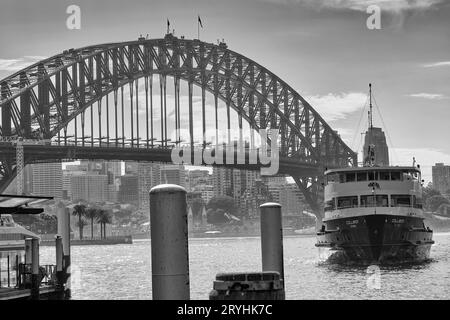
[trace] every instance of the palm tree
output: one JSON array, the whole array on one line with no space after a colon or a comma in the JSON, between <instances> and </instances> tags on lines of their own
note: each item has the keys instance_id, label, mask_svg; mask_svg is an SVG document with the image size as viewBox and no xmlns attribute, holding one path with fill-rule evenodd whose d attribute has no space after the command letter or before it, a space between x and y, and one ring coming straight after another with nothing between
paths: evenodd
<instances>
[{"instance_id":1,"label":"palm tree","mask_svg":"<svg viewBox=\"0 0 450 320\"><path fill-rule=\"evenodd\" d=\"M72 214L78 217L78 222L77 224L79 228L80 239L83 239L83 229L86 224L86 223L83 224L82 222L82 218L86 215L86 206L83 204L78 204L74 206Z\"/></svg>"},{"instance_id":2,"label":"palm tree","mask_svg":"<svg viewBox=\"0 0 450 320\"><path fill-rule=\"evenodd\" d=\"M106 224L108 224L112 223L112 215L110 211L102 209L100 209L97 218L97 222L99 223L101 227L100 231L101 235L101 238L106 238Z\"/></svg>"},{"instance_id":3,"label":"palm tree","mask_svg":"<svg viewBox=\"0 0 450 320\"><path fill-rule=\"evenodd\" d=\"M93 231L94 221L99 215L100 209L99 209L95 207L89 207L86 212L86 215L85 215L89 220L90 218L91 226L91 239L93 239Z\"/></svg>"},{"instance_id":4,"label":"palm tree","mask_svg":"<svg viewBox=\"0 0 450 320\"><path fill-rule=\"evenodd\" d=\"M84 218L82 218L82 219L76 222L76 226L77 226L81 229L79 230L83 230L83 228L88 224ZM82 232L81 235L80 239L82 239Z\"/></svg>"}]
</instances>

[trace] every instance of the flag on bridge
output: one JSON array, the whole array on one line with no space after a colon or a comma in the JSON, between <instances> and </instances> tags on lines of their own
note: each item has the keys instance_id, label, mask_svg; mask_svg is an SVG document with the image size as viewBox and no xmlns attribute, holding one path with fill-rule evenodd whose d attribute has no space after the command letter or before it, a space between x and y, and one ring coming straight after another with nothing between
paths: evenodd
<instances>
[{"instance_id":1,"label":"flag on bridge","mask_svg":"<svg viewBox=\"0 0 450 320\"><path fill-rule=\"evenodd\" d=\"M171 33L170 32L170 23L168 18L167 20L167 34Z\"/></svg>"},{"instance_id":2,"label":"flag on bridge","mask_svg":"<svg viewBox=\"0 0 450 320\"><path fill-rule=\"evenodd\" d=\"M203 27L202 22L200 17L198 14L198 26L197 24L198 30L198 39L200 39L200 26L201 26L203 30Z\"/></svg>"}]
</instances>

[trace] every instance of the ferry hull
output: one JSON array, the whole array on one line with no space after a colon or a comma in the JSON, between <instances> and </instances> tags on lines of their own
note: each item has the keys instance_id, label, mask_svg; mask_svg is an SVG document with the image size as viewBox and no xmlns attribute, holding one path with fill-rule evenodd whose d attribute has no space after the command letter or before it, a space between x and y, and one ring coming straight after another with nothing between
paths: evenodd
<instances>
[{"instance_id":1,"label":"ferry hull","mask_svg":"<svg viewBox=\"0 0 450 320\"><path fill-rule=\"evenodd\" d=\"M431 246L434 242L432 239L432 231L424 227L423 218L391 215L375 215L370 215L347 218L335 219L324 222L325 229L318 233L316 246L324 250L328 251L327 261L335 263L350 263L369 264L376 263L380 264L418 262L424 261L429 259Z\"/></svg>"}]
</instances>

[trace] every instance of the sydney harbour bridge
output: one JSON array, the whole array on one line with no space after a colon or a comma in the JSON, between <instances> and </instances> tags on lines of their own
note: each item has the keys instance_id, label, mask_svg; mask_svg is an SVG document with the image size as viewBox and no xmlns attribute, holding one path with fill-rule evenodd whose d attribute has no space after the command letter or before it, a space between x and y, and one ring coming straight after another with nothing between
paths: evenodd
<instances>
[{"instance_id":1,"label":"sydney harbour bridge","mask_svg":"<svg viewBox=\"0 0 450 320\"><path fill-rule=\"evenodd\" d=\"M219 144L218 131L237 128L253 139L253 132L262 129L276 130L279 134L279 173L293 177L313 212L320 214L321 209L320 198L323 169L341 166L353 166L357 164L357 156L302 96L276 75L254 61L229 49L225 43L214 44L167 35L161 39L146 39L142 37L135 41L95 45L78 49L70 49L47 59L40 61L1 80L0 175L0 192L4 191L17 174L16 142L24 139L38 143L23 144L23 160L25 164L93 159L171 162L171 149L182 144L205 148ZM212 130L218 134L209 141L198 133ZM227 166L243 169L256 169L236 164ZM189 138L181 136L182 129L190 133ZM250 146L254 146L254 141L249 141Z\"/></svg>"}]
</instances>

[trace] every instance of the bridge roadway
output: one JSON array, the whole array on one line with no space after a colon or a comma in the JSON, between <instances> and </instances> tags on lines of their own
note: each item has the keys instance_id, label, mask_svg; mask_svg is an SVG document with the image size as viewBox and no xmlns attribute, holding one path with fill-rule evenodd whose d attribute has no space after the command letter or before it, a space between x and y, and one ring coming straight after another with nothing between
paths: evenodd
<instances>
[{"instance_id":1,"label":"bridge roadway","mask_svg":"<svg viewBox=\"0 0 450 320\"><path fill-rule=\"evenodd\" d=\"M84 159L113 160L172 163L171 154L172 149L169 147L150 148L114 147L105 145L101 147L66 145L28 145L24 147L25 163L65 162L67 162ZM305 162L301 162L295 159L284 157L279 158L279 175L287 175L304 176L321 175L319 167L315 164ZM255 164L248 164L248 152L246 152L246 164L236 164L236 154L235 152L233 168L244 170L258 170L262 167L268 167L269 165ZM0 144L0 152L3 156L14 158L16 155L16 148L9 144ZM223 164L213 164L213 166L222 167L230 167L229 163L227 164L224 156ZM203 161L202 165L210 165Z\"/></svg>"}]
</instances>

